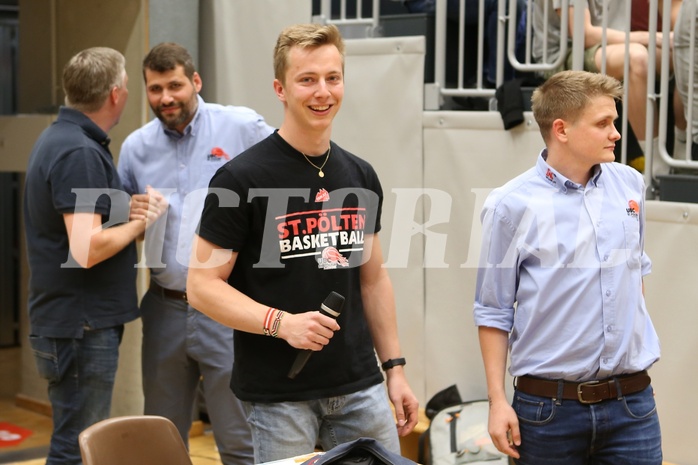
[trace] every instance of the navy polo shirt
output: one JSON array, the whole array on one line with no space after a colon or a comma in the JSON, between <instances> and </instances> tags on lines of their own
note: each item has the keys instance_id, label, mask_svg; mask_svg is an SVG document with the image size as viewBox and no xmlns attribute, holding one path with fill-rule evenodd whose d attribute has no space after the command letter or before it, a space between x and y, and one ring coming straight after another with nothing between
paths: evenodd
<instances>
[{"instance_id":1,"label":"navy polo shirt","mask_svg":"<svg viewBox=\"0 0 698 465\"><path fill-rule=\"evenodd\" d=\"M30 274L28 303L32 335L59 338L80 338L86 328L98 329L121 325L138 317L136 282L136 250L134 242L112 257L88 269L81 268L70 255L68 239L63 216L67 213L94 212L102 215L103 227L110 227L128 221L128 197L125 193L108 148L109 140L106 133L84 114L74 109L61 107L57 120L40 135L32 151L26 174L24 205L24 221Z\"/></svg>"}]
</instances>

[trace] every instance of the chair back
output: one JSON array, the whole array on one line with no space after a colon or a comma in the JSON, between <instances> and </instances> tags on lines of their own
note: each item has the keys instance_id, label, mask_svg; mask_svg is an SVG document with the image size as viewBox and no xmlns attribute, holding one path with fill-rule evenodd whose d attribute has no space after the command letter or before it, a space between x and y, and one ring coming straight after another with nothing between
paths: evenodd
<instances>
[{"instance_id":1,"label":"chair back","mask_svg":"<svg viewBox=\"0 0 698 465\"><path fill-rule=\"evenodd\" d=\"M158 416L141 415L139 416L125 416L112 418L101 421L85 429L79 436L79 444L84 465L193 465L188 452L175 426L169 419Z\"/></svg>"}]
</instances>

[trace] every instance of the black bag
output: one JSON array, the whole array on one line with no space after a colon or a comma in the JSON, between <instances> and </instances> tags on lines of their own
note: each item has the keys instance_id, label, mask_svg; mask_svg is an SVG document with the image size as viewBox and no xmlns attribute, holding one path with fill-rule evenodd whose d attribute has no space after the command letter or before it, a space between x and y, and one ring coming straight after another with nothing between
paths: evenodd
<instances>
[{"instance_id":1,"label":"black bag","mask_svg":"<svg viewBox=\"0 0 698 465\"><path fill-rule=\"evenodd\" d=\"M359 438L359 439L336 446L323 454L317 455L303 462L302 465L417 465L414 461L390 451L373 438Z\"/></svg>"},{"instance_id":2,"label":"black bag","mask_svg":"<svg viewBox=\"0 0 698 465\"><path fill-rule=\"evenodd\" d=\"M455 384L433 396L425 407L425 413L431 420L429 427L420 437L419 444L419 462L425 465L458 465L463 464L506 465L510 463L509 457L497 450L492 442L487 429L488 425L489 405L488 400L461 401Z\"/></svg>"},{"instance_id":3,"label":"black bag","mask_svg":"<svg viewBox=\"0 0 698 465\"><path fill-rule=\"evenodd\" d=\"M500 87L496 89L495 96L497 102L497 106L502 118L505 130L508 130L521 124L524 120L524 105L523 96L521 88L522 83L522 79L518 78L504 82Z\"/></svg>"}]
</instances>

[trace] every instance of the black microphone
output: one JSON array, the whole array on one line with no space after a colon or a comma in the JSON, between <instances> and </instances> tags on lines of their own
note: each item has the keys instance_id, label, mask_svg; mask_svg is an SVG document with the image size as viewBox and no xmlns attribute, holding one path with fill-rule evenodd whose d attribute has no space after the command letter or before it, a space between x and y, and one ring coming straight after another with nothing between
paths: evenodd
<instances>
[{"instance_id":1,"label":"black microphone","mask_svg":"<svg viewBox=\"0 0 698 465\"><path fill-rule=\"evenodd\" d=\"M345 298L336 292L332 291L327 297L321 305L320 312L324 315L336 319L338 318L342 310L344 304ZM304 349L299 352L288 374L288 378L293 379L295 378L305 365L309 359L313 351L309 349Z\"/></svg>"}]
</instances>

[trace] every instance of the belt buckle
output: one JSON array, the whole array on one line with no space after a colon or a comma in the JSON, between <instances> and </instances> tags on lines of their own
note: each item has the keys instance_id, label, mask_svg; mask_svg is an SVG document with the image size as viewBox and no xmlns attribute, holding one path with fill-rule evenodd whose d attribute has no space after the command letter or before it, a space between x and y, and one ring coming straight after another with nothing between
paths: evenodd
<instances>
[{"instance_id":1,"label":"belt buckle","mask_svg":"<svg viewBox=\"0 0 698 465\"><path fill-rule=\"evenodd\" d=\"M585 386L598 385L600 381L596 380L584 382L578 384L576 389L578 401L583 404L594 404L602 401L602 399L588 400L584 400L583 397L582 388Z\"/></svg>"}]
</instances>

